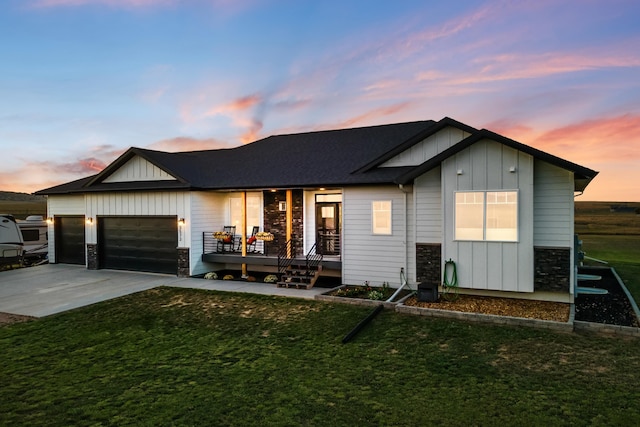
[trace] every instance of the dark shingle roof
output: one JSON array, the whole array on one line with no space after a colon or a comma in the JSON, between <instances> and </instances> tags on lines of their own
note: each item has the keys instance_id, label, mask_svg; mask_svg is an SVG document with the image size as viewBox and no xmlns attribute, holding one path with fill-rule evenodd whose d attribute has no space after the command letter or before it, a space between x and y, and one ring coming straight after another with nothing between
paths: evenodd
<instances>
[{"instance_id":1,"label":"dark shingle roof","mask_svg":"<svg viewBox=\"0 0 640 427\"><path fill-rule=\"evenodd\" d=\"M230 149L225 149L172 153L136 148L132 148L96 175L40 191L35 194L60 194L84 192L185 189L206 189L217 190L319 187L375 184L407 184L416 177L438 165L444 159L485 137L511 146L574 172L577 179L585 179L582 189L598 173L485 130L480 131L449 118L445 118L438 122L422 121L347 129L272 136L249 144ZM419 166L395 167L377 167L382 163L447 126L453 126L470 133L469 137ZM175 177L178 181L140 181L104 184L103 180L135 156L140 156Z\"/></svg>"}]
</instances>

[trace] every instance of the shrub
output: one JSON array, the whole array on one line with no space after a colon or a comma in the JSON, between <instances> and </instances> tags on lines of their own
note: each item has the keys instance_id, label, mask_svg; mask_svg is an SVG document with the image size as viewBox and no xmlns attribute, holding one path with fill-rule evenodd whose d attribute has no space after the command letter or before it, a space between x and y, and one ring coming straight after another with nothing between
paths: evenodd
<instances>
[{"instance_id":1,"label":"shrub","mask_svg":"<svg viewBox=\"0 0 640 427\"><path fill-rule=\"evenodd\" d=\"M276 275L270 274L272 275L268 275L264 278L264 282L267 283L275 283L278 281L278 277Z\"/></svg>"}]
</instances>

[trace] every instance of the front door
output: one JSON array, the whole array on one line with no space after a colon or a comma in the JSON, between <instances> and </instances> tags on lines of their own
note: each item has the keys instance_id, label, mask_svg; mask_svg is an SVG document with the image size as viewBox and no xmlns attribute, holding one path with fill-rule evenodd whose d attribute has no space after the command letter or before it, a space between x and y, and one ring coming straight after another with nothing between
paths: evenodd
<instances>
[{"instance_id":1,"label":"front door","mask_svg":"<svg viewBox=\"0 0 640 427\"><path fill-rule=\"evenodd\" d=\"M325 255L340 255L341 217L341 202L316 202L316 252Z\"/></svg>"}]
</instances>

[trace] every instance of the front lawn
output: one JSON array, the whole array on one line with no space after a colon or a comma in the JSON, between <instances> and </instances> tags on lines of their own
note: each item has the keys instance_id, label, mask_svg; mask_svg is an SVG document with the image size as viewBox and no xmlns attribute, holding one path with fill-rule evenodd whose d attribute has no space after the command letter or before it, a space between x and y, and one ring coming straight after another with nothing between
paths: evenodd
<instances>
[{"instance_id":1,"label":"front lawn","mask_svg":"<svg viewBox=\"0 0 640 427\"><path fill-rule=\"evenodd\" d=\"M160 288L54 316L0 328L0 385L0 425L236 425L240 426L293 425L350 426L365 425L629 425L640 418L640 340L557 333L537 329L482 325L404 315L385 310L348 344L341 344L341 340L372 308L305 300L168 288Z\"/></svg>"}]
</instances>

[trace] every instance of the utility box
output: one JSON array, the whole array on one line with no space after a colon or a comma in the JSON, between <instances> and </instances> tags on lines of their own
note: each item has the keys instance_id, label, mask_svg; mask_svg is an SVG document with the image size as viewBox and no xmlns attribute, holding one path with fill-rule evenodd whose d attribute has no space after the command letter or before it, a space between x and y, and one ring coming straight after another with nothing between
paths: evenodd
<instances>
[{"instance_id":1,"label":"utility box","mask_svg":"<svg viewBox=\"0 0 640 427\"><path fill-rule=\"evenodd\" d=\"M418 285L417 296L418 301L423 302L437 302L439 297L438 286L440 285L437 283L421 283Z\"/></svg>"}]
</instances>

